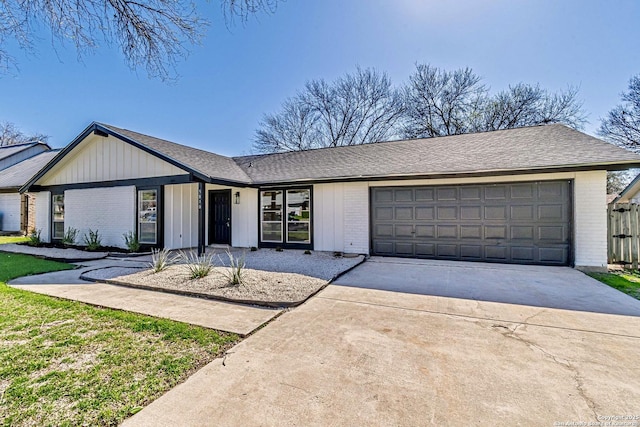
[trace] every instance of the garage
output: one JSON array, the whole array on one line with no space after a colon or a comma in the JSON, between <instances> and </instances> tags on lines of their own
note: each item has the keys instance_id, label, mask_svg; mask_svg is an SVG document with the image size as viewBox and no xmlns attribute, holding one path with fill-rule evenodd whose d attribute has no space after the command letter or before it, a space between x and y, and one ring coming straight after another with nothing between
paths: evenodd
<instances>
[{"instance_id":1,"label":"garage","mask_svg":"<svg viewBox=\"0 0 640 427\"><path fill-rule=\"evenodd\" d=\"M373 255L525 264L566 265L571 264L571 249L572 181L568 180L488 184L428 186L371 187L371 251Z\"/></svg>"}]
</instances>

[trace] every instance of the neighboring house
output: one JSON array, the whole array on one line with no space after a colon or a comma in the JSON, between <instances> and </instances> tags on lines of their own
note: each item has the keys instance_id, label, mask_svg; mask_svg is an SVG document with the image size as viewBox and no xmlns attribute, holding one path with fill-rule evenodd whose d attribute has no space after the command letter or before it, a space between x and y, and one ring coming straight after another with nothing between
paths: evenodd
<instances>
[{"instance_id":1,"label":"neighboring house","mask_svg":"<svg viewBox=\"0 0 640 427\"><path fill-rule=\"evenodd\" d=\"M0 232L27 232L35 227L35 196L28 193L20 194L19 189L23 186L58 153L57 149L56 150L42 151L4 169L0 171Z\"/></svg>"},{"instance_id":2,"label":"neighboring house","mask_svg":"<svg viewBox=\"0 0 640 427\"><path fill-rule=\"evenodd\" d=\"M6 168L38 154L51 149L46 143L35 141L34 142L5 146L0 146L0 170L6 169Z\"/></svg>"},{"instance_id":3,"label":"neighboring house","mask_svg":"<svg viewBox=\"0 0 640 427\"><path fill-rule=\"evenodd\" d=\"M0 147L0 232L14 233L27 231L30 217L33 226L34 220L33 203L29 204L29 195L25 194L21 195L18 191L32 176L50 160L53 156L44 157L38 162L33 162L25 169L26 173L20 172L24 169L19 165L51 150L50 146L42 142L36 141L23 144L11 145ZM20 175L20 181L16 181L16 175Z\"/></svg>"},{"instance_id":4,"label":"neighboring house","mask_svg":"<svg viewBox=\"0 0 640 427\"><path fill-rule=\"evenodd\" d=\"M37 193L37 225L46 241L61 239L66 227L75 227L82 233L98 229L105 245L124 246L122 234L134 230L143 245L170 248L198 247L201 252L207 244L227 244L239 247L283 247L389 256L534 264L567 265L588 268L603 268L607 262L606 171L640 166L640 156L559 124L437 138L400 141L264 155L229 158L105 124L92 123L20 190Z\"/></svg>"},{"instance_id":5,"label":"neighboring house","mask_svg":"<svg viewBox=\"0 0 640 427\"><path fill-rule=\"evenodd\" d=\"M630 182L620 194L611 201L611 203L633 203L637 204L640 203L640 175L638 175Z\"/></svg>"}]
</instances>

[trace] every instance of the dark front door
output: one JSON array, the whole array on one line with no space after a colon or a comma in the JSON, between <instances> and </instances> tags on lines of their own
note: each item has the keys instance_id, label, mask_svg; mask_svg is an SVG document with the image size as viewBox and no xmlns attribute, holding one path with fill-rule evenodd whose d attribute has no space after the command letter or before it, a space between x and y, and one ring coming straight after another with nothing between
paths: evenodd
<instances>
[{"instance_id":1,"label":"dark front door","mask_svg":"<svg viewBox=\"0 0 640 427\"><path fill-rule=\"evenodd\" d=\"M209 193L209 229L208 244L231 244L231 190L211 190Z\"/></svg>"}]
</instances>

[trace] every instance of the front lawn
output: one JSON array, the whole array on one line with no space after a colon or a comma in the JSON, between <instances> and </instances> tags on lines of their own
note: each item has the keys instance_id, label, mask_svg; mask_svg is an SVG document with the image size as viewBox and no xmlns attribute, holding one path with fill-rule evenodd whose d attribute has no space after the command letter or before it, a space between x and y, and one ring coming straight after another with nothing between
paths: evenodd
<instances>
[{"instance_id":1,"label":"front lawn","mask_svg":"<svg viewBox=\"0 0 640 427\"><path fill-rule=\"evenodd\" d=\"M24 236L0 236L0 245L4 244L13 243L18 243L25 242L29 240L29 238Z\"/></svg>"},{"instance_id":2,"label":"front lawn","mask_svg":"<svg viewBox=\"0 0 640 427\"><path fill-rule=\"evenodd\" d=\"M25 255L0 253L0 425L116 425L186 378L195 371L218 356L238 340L238 336L176 322L115 310L98 308L81 303L62 300L9 287L4 282L23 275L72 268L68 265L40 259Z\"/></svg>"},{"instance_id":3,"label":"front lawn","mask_svg":"<svg viewBox=\"0 0 640 427\"><path fill-rule=\"evenodd\" d=\"M610 286L635 298L640 300L640 272L624 271L625 272L603 273L589 273L590 276Z\"/></svg>"}]
</instances>

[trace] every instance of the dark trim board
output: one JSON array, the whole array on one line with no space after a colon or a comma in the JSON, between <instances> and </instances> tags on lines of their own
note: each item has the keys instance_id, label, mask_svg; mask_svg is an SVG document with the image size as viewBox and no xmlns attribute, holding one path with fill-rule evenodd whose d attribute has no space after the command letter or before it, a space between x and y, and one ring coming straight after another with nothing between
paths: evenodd
<instances>
[{"instance_id":1,"label":"dark trim board","mask_svg":"<svg viewBox=\"0 0 640 427\"><path fill-rule=\"evenodd\" d=\"M56 185L46 186L32 186L28 192L37 192L42 191L59 192L68 190L113 187L124 186L149 187L166 185L191 183L196 182L191 175L175 175L173 176L168 176L145 178L128 179L124 180L106 181Z\"/></svg>"}]
</instances>

